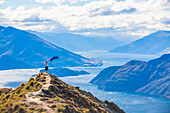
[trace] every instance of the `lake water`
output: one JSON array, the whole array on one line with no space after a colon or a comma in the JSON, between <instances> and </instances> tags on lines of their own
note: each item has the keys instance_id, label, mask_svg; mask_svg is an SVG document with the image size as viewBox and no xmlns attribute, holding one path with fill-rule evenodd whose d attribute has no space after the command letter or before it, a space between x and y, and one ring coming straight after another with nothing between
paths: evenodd
<instances>
[{"instance_id":1,"label":"lake water","mask_svg":"<svg viewBox=\"0 0 170 113\"><path fill-rule=\"evenodd\" d=\"M78 53L84 56L89 57L99 58L105 62L104 66L98 67L69 67L70 69L77 70L84 70L91 73L92 74L76 76L64 77L60 77L60 80L61 79L67 83L74 86L78 86L82 89L92 93L93 94L100 99L105 100L113 101L115 103L121 108L123 108L125 112L130 113L170 113L170 99L163 98L161 97L135 93L121 92L107 92L96 88L98 87L88 82L95 77L98 73L106 67L111 66L117 65L121 65L133 59L138 60L142 60L147 61L151 59L157 58L160 56L154 55L144 55L124 54L110 53L97 51L94 51L90 52L80 52ZM14 88L18 86L21 82L25 82L28 81L31 76L31 75L36 74L38 73L40 69L17 69L15 70L8 70L0 71L0 87L12 87Z\"/></svg>"}]
</instances>

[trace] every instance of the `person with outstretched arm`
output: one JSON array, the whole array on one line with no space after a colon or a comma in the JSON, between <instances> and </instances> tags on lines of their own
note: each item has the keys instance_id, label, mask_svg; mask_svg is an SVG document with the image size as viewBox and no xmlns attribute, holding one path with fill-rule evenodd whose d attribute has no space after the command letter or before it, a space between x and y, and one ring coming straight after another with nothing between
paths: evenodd
<instances>
[{"instance_id":1,"label":"person with outstretched arm","mask_svg":"<svg viewBox=\"0 0 170 113\"><path fill-rule=\"evenodd\" d=\"M46 73L48 69L48 65L49 61L53 61L55 59L59 59L59 57L57 56L55 56L49 60L48 59L48 63L47 61L45 62L41 62L45 64L45 71Z\"/></svg>"},{"instance_id":2,"label":"person with outstretched arm","mask_svg":"<svg viewBox=\"0 0 170 113\"><path fill-rule=\"evenodd\" d=\"M45 62L41 62L45 64L45 70L47 73L48 67L49 59L47 63L47 61Z\"/></svg>"}]
</instances>

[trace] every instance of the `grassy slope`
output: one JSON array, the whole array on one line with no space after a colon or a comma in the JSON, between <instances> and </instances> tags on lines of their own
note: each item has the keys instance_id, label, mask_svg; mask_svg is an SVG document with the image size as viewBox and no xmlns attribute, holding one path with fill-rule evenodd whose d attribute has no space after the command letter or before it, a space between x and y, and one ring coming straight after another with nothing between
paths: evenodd
<instances>
[{"instance_id":1,"label":"grassy slope","mask_svg":"<svg viewBox=\"0 0 170 113\"><path fill-rule=\"evenodd\" d=\"M12 89L4 88L0 89L0 111L1 113L14 112L29 112L27 113L41 112L54 113L52 112L75 113L107 113L105 112L114 113L124 113L124 111L117 106L117 105L112 102L105 101L105 102L99 99L98 99L89 92L79 89L79 87L74 87L67 84L62 81L57 77L53 75L46 73L40 73L34 78L32 77L26 84L22 83L21 82L20 86L13 90Z\"/></svg>"}]
</instances>

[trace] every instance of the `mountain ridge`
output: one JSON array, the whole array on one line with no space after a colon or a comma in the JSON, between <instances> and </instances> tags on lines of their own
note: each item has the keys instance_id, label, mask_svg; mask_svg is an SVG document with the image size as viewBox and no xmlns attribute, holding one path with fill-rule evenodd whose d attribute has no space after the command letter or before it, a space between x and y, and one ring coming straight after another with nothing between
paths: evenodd
<instances>
[{"instance_id":1,"label":"mountain ridge","mask_svg":"<svg viewBox=\"0 0 170 113\"><path fill-rule=\"evenodd\" d=\"M86 58L82 56L71 52L55 45L45 40L40 38L33 34L28 33L28 32L11 27L1 27L0 30L0 55L7 55L19 61L21 61L25 63L31 67L44 67L44 66L41 62L49 59L54 56L58 56L59 58L59 60L55 60L48 65L55 67L56 66L98 66L103 64L99 61L100 62L95 62L92 60L88 58Z\"/></svg>"},{"instance_id":2,"label":"mountain ridge","mask_svg":"<svg viewBox=\"0 0 170 113\"><path fill-rule=\"evenodd\" d=\"M135 41L126 45L115 48L110 51L111 52L123 53L127 53L144 54L160 54L164 49L165 51L165 49L170 47L169 42L170 44L170 31L159 30L159 31L152 33L151 34Z\"/></svg>"},{"instance_id":3,"label":"mountain ridge","mask_svg":"<svg viewBox=\"0 0 170 113\"><path fill-rule=\"evenodd\" d=\"M68 50L74 51L77 52L81 51L98 50L107 51L113 48L113 47L117 47L122 45L126 43L124 42L122 42L112 38L113 37L100 37L92 36L94 37L79 35L80 34L66 33L58 33L44 32L28 31L29 32L34 34L44 39L54 43Z\"/></svg>"},{"instance_id":4,"label":"mountain ridge","mask_svg":"<svg viewBox=\"0 0 170 113\"><path fill-rule=\"evenodd\" d=\"M125 112L112 102L107 101L103 101L99 99L98 99L89 92L82 90L78 87L74 87L69 85L62 81L57 77L48 73L38 73L35 78L33 77L26 83L21 83L20 86L13 90L11 89L5 88L1 88L0 91L0 111L3 112L25 112L23 113L37 112L44 113L42 112L51 113L55 112L68 113L83 113L81 112L90 113L100 113L98 112L107 113L125 113Z\"/></svg>"},{"instance_id":5,"label":"mountain ridge","mask_svg":"<svg viewBox=\"0 0 170 113\"><path fill-rule=\"evenodd\" d=\"M114 66L106 68L99 73L95 78L90 81L90 83L92 83L98 85L98 88L101 89L108 91L121 91L147 93L149 94L163 96L169 98L170 96L170 78L170 54L165 54L158 58L151 60L147 62L141 61L136 61L134 60L127 63L121 66ZM164 90L160 89L163 88ZM162 87L165 86L164 88Z\"/></svg>"}]
</instances>

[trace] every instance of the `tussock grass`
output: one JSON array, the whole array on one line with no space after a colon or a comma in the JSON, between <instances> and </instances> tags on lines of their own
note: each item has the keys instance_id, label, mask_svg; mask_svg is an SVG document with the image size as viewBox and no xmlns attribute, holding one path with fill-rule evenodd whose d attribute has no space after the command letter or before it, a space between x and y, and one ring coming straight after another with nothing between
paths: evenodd
<instances>
[{"instance_id":1,"label":"tussock grass","mask_svg":"<svg viewBox=\"0 0 170 113\"><path fill-rule=\"evenodd\" d=\"M32 92L40 90L41 86L41 84L39 82L35 81L33 77L31 77L29 81L26 84L22 83L21 82L20 86L13 90L11 89L5 88L1 88L0 91L0 113L16 112L16 113L20 112L19 113L27 112L26 111L24 108L24 104L21 104L17 103L18 101L26 99L25 94L29 92Z\"/></svg>"}]
</instances>

